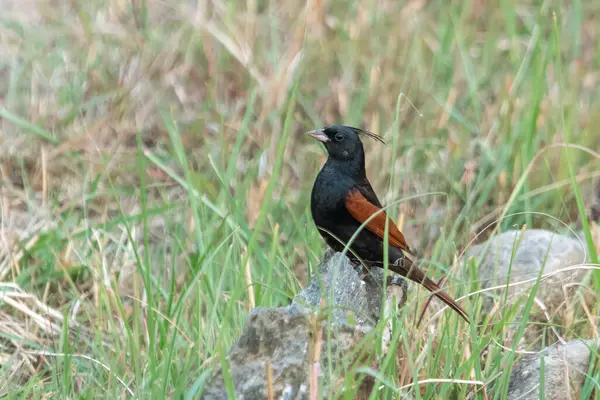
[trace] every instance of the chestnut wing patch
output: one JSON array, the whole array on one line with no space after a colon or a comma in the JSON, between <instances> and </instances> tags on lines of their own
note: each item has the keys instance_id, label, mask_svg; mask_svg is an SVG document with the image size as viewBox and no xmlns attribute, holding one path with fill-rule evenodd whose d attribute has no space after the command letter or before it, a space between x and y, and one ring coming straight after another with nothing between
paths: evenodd
<instances>
[{"instance_id":1,"label":"chestnut wing patch","mask_svg":"<svg viewBox=\"0 0 600 400\"><path fill-rule=\"evenodd\" d=\"M410 254L413 254L410 249L402 233L393 222L381 208L369 202L359 190L355 188L348 193L345 200L345 204L347 209L354 219L358 220L362 225L371 215L380 212L366 224L366 228L381 238L384 239L386 217L388 220L388 243Z\"/></svg>"}]
</instances>

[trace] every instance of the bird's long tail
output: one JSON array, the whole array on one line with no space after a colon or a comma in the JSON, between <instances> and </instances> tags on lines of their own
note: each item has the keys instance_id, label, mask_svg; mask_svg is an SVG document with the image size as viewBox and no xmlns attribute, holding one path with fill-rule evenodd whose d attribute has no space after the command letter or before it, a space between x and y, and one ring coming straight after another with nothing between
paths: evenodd
<instances>
[{"instance_id":1,"label":"bird's long tail","mask_svg":"<svg viewBox=\"0 0 600 400\"><path fill-rule=\"evenodd\" d=\"M427 277L425 275L421 270L416 267L408 257L404 257L402 265L389 264L389 269L413 281L422 285L456 312L466 321L470 322L466 313L456 302L452 297L442 290L439 285Z\"/></svg>"}]
</instances>

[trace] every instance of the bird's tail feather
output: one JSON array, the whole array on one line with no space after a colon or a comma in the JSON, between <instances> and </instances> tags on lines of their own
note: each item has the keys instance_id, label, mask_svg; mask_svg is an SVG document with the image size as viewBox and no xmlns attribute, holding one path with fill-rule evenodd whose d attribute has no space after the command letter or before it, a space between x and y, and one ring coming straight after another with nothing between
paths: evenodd
<instances>
[{"instance_id":1,"label":"bird's tail feather","mask_svg":"<svg viewBox=\"0 0 600 400\"><path fill-rule=\"evenodd\" d=\"M462 317L465 321L469 322L469 319L466 313L456 302L452 297L442 290L439 285L427 277L425 275L422 271L413 265L411 260L406 257L404 257L402 266L392 264L388 265L390 270L408 278L409 279L423 286L441 300Z\"/></svg>"}]
</instances>

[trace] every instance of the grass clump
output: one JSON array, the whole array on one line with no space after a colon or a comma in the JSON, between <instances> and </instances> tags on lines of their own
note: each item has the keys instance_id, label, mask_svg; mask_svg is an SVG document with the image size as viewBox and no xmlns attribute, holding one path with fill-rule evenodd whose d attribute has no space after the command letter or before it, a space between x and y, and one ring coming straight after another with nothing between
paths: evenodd
<instances>
[{"instance_id":1,"label":"grass clump","mask_svg":"<svg viewBox=\"0 0 600 400\"><path fill-rule=\"evenodd\" d=\"M299 133L334 122L360 126L385 136L388 146L366 143L369 178L386 204L405 198L389 211L430 265L429 274L439 277L476 235L479 242L494 232L516 227L561 229L555 218L583 231L592 250L594 226L587 224L585 207L592 197L592 179L599 177L600 61L597 40L600 4L596 1L562 3L501 1L496 7L478 2L241 2L75 1L62 4L42 0L35 2L8 1L0 19L0 125L1 218L0 275L2 282L0 349L3 376L0 391L16 398L95 396L115 397L192 398L203 390L213 368L226 365L225 354L243 328L247 312L254 306L284 306L307 282L324 248L309 212L309 191L324 154ZM516 355L493 343L503 343L514 313L494 314L470 328L443 317L417 330L408 311L400 314L390 350L377 371L354 366L379 378L382 388L373 398L391 398L402 386L423 398L481 396L485 390L501 399L509 381L502 376ZM566 330L566 338L595 337L597 322L575 305L576 330ZM486 384L439 382L415 387L412 381L447 377ZM454 294L474 291L453 278L451 270L447 285ZM473 298L470 313L478 316L480 304ZM521 304L534 307L528 292Z\"/></svg>"}]
</instances>

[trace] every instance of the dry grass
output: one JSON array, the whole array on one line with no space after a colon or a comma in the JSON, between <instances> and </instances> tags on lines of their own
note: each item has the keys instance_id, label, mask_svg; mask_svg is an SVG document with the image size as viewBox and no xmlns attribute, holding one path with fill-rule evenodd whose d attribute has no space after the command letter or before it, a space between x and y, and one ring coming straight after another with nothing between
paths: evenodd
<instances>
[{"instance_id":1,"label":"dry grass","mask_svg":"<svg viewBox=\"0 0 600 400\"><path fill-rule=\"evenodd\" d=\"M388 146L367 142L370 178L385 203L417 195L390 210L423 256L444 265L488 223L506 210L544 211L576 227L580 219L562 146L548 147L569 140L583 148L569 153L588 206L595 204L591 180L600 175L598 157L592 151L600 148L596 127L600 119L600 62L597 42L600 4L594 0L559 7L548 2L518 3L406 1L349 2L313 0L306 3L192 1L1 1L0 25L0 353L5 379L0 382L0 393L16 390L22 396L126 395L129 391L155 396L193 394L207 368L218 365L219 355L239 334L248 306L283 304L305 283L322 245L307 213L308 195L315 171L324 156L299 133L334 121L360 125L385 136ZM525 223L530 227L554 227L551 221L529 215L504 219L500 229ZM574 315L586 333L595 323L587 320L596 311L579 309ZM510 197L525 172L528 179L515 198ZM457 378L489 382L469 371ZM558 15L560 36L554 34L552 12ZM397 385L413 385L410 371ZM424 373L437 372L434 362Z\"/></svg>"}]
</instances>

